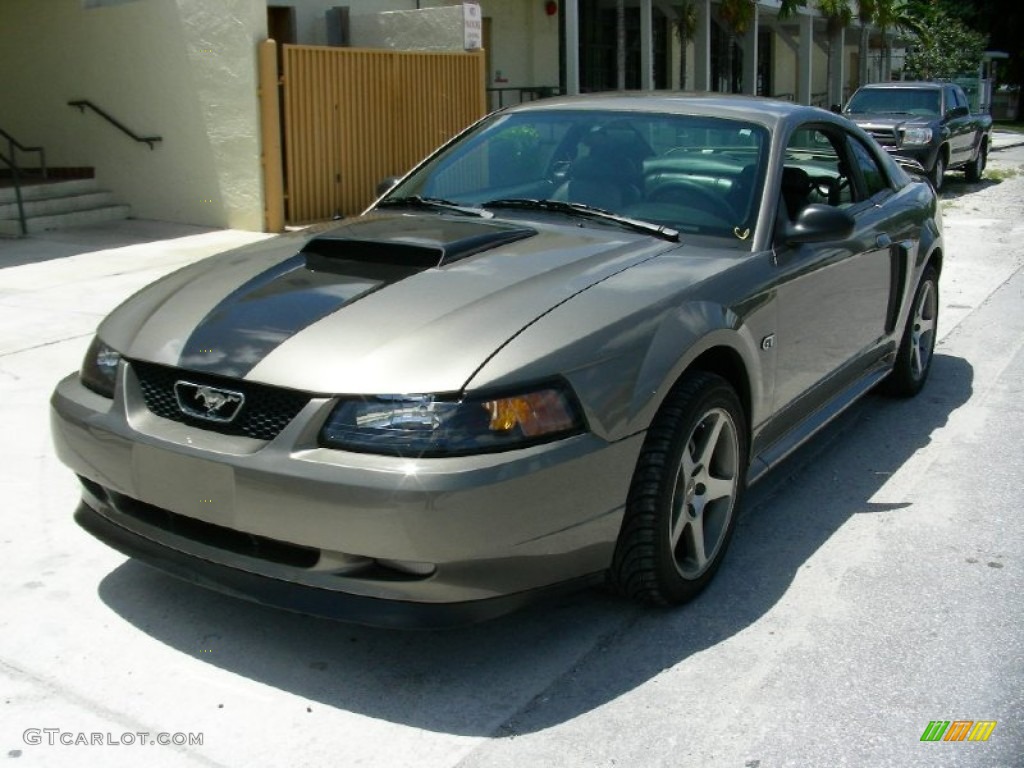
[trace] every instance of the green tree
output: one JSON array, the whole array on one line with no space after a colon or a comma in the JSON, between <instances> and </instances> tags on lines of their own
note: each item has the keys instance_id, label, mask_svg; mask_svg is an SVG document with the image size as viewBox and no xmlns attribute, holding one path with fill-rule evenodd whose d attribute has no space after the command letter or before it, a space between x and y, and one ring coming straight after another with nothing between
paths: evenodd
<instances>
[{"instance_id":1,"label":"green tree","mask_svg":"<svg viewBox=\"0 0 1024 768\"><path fill-rule=\"evenodd\" d=\"M974 73L980 64L988 41L987 36L972 30L945 11L933 5L927 14L918 19L912 44L905 61L905 74L910 78L923 80L949 78L959 74Z\"/></svg>"}]
</instances>

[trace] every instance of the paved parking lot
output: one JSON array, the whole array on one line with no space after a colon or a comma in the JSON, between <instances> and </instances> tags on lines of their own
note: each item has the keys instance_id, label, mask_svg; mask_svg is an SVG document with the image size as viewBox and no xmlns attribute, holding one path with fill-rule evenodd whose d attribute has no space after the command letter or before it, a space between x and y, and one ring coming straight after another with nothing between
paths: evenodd
<instances>
[{"instance_id":1,"label":"paved parking lot","mask_svg":"<svg viewBox=\"0 0 1024 768\"><path fill-rule=\"evenodd\" d=\"M404 633L361 628L269 610L194 588L127 560L80 531L70 518L77 501L76 481L52 456L47 425L47 397L57 379L76 368L99 319L131 291L179 265L264 236L143 222L0 243L0 491L4 495L0 569L4 586L0 619L0 749L15 766L198 766L681 766L753 768L784 766L980 766L1020 768L1024 763L1024 528L1021 524L1024 393L1024 149L1010 147L992 155L1001 178L970 186L951 177L944 196L948 255L942 285L941 339L931 383L913 402L867 398L749 494L729 556L713 586L693 604L674 611L649 611L592 591L464 630ZM986 743L922 743L919 738L932 720L997 720Z\"/></svg>"}]
</instances>

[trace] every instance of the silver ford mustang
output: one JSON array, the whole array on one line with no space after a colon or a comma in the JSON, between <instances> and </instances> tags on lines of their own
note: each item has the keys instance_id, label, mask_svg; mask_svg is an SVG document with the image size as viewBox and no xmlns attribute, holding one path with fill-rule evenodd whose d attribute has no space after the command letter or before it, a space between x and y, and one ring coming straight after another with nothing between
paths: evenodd
<instances>
[{"instance_id":1,"label":"silver ford mustang","mask_svg":"<svg viewBox=\"0 0 1024 768\"><path fill-rule=\"evenodd\" d=\"M928 376L935 338L943 247L937 198L928 184L908 177L865 133L843 118L815 108L754 98L658 94L547 100L494 113L417 166L360 217L209 258L163 278L128 300L102 323L80 370L59 383L52 399L52 430L59 456L82 481L79 525L121 551L191 581L267 604L376 625L437 626L497 616L549 591L597 582L654 605L682 603L702 590L723 559L744 490L863 393L879 384L898 396L914 395Z\"/></svg>"}]
</instances>

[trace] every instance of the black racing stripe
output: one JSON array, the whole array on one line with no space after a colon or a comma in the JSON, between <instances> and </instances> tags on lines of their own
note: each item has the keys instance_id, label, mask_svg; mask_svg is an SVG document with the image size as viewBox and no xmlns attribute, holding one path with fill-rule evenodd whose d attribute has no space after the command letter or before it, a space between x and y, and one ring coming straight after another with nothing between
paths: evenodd
<instances>
[{"instance_id":1,"label":"black racing stripe","mask_svg":"<svg viewBox=\"0 0 1024 768\"><path fill-rule=\"evenodd\" d=\"M302 330L364 295L423 270L421 265L380 264L376 270L366 264L335 260L328 271L308 262L306 254L300 253L248 281L230 294L203 318L185 343L178 362L181 368L242 378L274 349Z\"/></svg>"},{"instance_id":2,"label":"black racing stripe","mask_svg":"<svg viewBox=\"0 0 1024 768\"><path fill-rule=\"evenodd\" d=\"M178 364L187 369L233 377L244 377L275 348L312 324L365 295L423 271L450 263L536 234L535 230L514 225L472 220L450 220L438 217L386 216L355 221L327 234L308 241L300 253L251 279L230 294L203 318L185 343Z\"/></svg>"}]
</instances>

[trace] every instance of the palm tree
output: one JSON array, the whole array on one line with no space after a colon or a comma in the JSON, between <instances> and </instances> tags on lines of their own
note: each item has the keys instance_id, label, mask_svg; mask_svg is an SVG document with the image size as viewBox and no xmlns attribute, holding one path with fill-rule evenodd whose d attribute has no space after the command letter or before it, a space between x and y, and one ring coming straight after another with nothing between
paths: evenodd
<instances>
[{"instance_id":1,"label":"palm tree","mask_svg":"<svg viewBox=\"0 0 1024 768\"><path fill-rule=\"evenodd\" d=\"M738 38L745 34L753 18L755 10L755 0L721 0L719 7L720 16L725 23L729 32L727 59L727 65L729 89L731 93L734 80L734 62L735 58L734 51Z\"/></svg>"},{"instance_id":2,"label":"palm tree","mask_svg":"<svg viewBox=\"0 0 1024 768\"><path fill-rule=\"evenodd\" d=\"M806 7L807 4L807 0L780 0L780 6L777 15L778 19L784 19L788 18L795 13L798 8Z\"/></svg>"},{"instance_id":3,"label":"palm tree","mask_svg":"<svg viewBox=\"0 0 1024 768\"><path fill-rule=\"evenodd\" d=\"M888 81L891 77L891 48L888 34L890 30L914 30L918 26L907 0L874 0L875 6L874 22L882 37L883 59L882 79Z\"/></svg>"},{"instance_id":4,"label":"palm tree","mask_svg":"<svg viewBox=\"0 0 1024 768\"><path fill-rule=\"evenodd\" d=\"M864 85L868 79L868 61L869 25L874 22L877 8L876 0L858 0L858 18L860 22L859 61L858 85Z\"/></svg>"},{"instance_id":5,"label":"palm tree","mask_svg":"<svg viewBox=\"0 0 1024 768\"><path fill-rule=\"evenodd\" d=\"M677 16L673 26L681 47L679 88L685 91L687 78L687 52L688 44L694 39L697 25L697 5L691 0L683 0L682 4L677 8Z\"/></svg>"},{"instance_id":6,"label":"palm tree","mask_svg":"<svg viewBox=\"0 0 1024 768\"><path fill-rule=\"evenodd\" d=\"M838 100L842 102L842 83L833 83L833 56L840 32L849 25L852 20L852 11L849 5L849 0L817 0L818 9L825 18L828 41L827 74L827 81L829 85L830 95L838 94Z\"/></svg>"}]
</instances>

